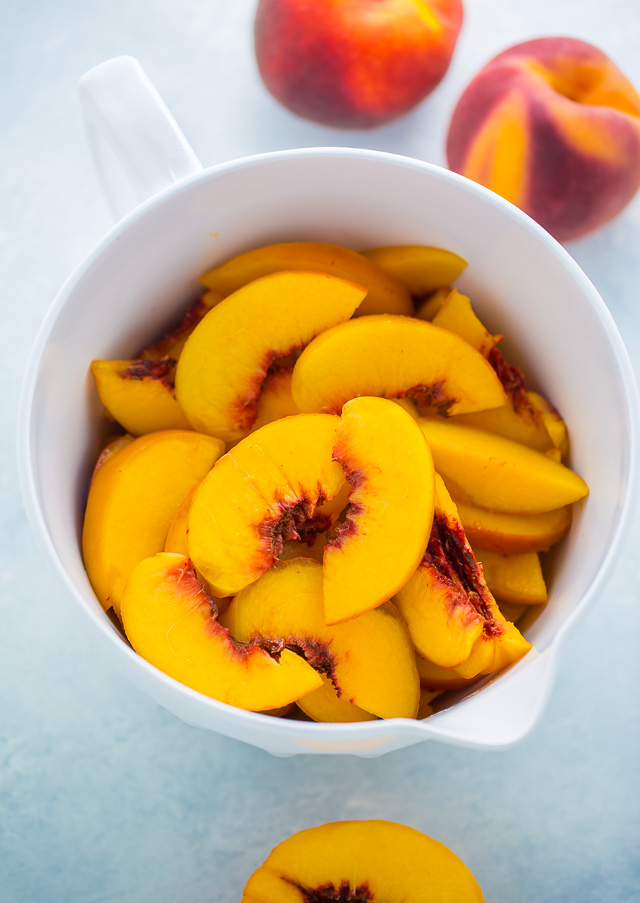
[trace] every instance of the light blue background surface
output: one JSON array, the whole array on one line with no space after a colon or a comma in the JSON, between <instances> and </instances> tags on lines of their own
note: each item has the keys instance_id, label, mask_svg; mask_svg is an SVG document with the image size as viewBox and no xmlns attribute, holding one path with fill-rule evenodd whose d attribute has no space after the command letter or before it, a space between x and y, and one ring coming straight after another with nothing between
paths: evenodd
<instances>
[{"instance_id":1,"label":"light blue background surface","mask_svg":"<svg viewBox=\"0 0 640 903\"><path fill-rule=\"evenodd\" d=\"M133 688L107 665L75 608L38 555L26 523L18 491L14 447L17 400L27 355L42 317L63 279L112 224L90 161L74 87L83 71L111 56L128 53L139 58L205 165L251 153L295 146L358 145L403 153L441 164L448 116L463 87L484 62L511 43L545 34L570 34L597 43L640 87L640 9L637 0L541 0L534 4L500 0L467 0L465 26L449 73L437 91L411 114L389 126L369 132L337 132L293 118L269 97L257 77L251 44L252 0L127 0L61 0L57 3L4 0L0 12L0 309L2 317L1 495L0 764L0 901L175 903L235 903L250 873L279 840L304 827L340 818L386 818L411 824L451 846L477 876L488 903L626 903L640 899L638 774L639 770L638 520L608 587L568 638L551 700L539 726L518 746L495 754L426 743L370 761L347 757L276 759L250 747L184 725ZM609 305L638 371L640 359L640 197L606 230L568 247Z\"/></svg>"}]
</instances>

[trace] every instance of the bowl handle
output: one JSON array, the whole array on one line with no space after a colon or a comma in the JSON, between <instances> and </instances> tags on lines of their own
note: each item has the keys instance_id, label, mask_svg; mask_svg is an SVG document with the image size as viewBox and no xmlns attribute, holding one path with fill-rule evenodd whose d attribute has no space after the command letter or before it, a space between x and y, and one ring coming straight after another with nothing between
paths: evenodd
<instances>
[{"instance_id":1,"label":"bowl handle","mask_svg":"<svg viewBox=\"0 0 640 903\"><path fill-rule=\"evenodd\" d=\"M118 219L148 198L178 181L202 170L202 166L167 107L137 60L130 56L120 56L106 61L89 70L78 81L78 92L93 157L112 211Z\"/></svg>"},{"instance_id":2,"label":"bowl handle","mask_svg":"<svg viewBox=\"0 0 640 903\"><path fill-rule=\"evenodd\" d=\"M554 680L556 669L555 647L551 647L540 653L534 648L506 674L480 691L441 713L438 733L453 742L476 747L495 748L508 746L520 740L534 727L546 705Z\"/></svg>"}]
</instances>

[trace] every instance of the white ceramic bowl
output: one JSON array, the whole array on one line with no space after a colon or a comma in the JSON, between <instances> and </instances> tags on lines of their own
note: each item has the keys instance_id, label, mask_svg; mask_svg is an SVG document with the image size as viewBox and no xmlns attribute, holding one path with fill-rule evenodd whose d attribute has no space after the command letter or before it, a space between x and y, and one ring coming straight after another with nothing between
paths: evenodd
<instances>
[{"instance_id":1,"label":"white ceramic bowl","mask_svg":"<svg viewBox=\"0 0 640 903\"><path fill-rule=\"evenodd\" d=\"M428 739L479 747L502 747L526 735L544 708L563 637L589 601L597 595L615 560L632 500L631 478L638 428L636 389L627 355L609 313L592 285L564 249L523 213L485 189L454 174L416 160L365 150L331 148L297 150L252 157L203 171L134 61L120 58L86 74L80 86L100 170L117 210L164 186L123 219L73 273L56 298L40 331L26 374L20 412L19 453L24 500L34 530L65 586L117 665L137 686L184 720L282 755L304 752L379 754ZM572 530L554 555L549 604L525 633L535 648L519 664L424 722L399 719L358 724L325 725L272 718L236 709L196 693L161 673L137 655L102 610L88 582L81 557L80 534L88 481L100 433L100 407L88 371L92 358L126 358L170 323L197 289L199 274L242 250L286 240L324 240L358 249L387 244L418 243L445 247L464 256L470 264L459 282L491 330L505 333L507 355L558 408L568 423L572 445L571 464L591 486L588 500L576 508Z\"/></svg>"}]
</instances>

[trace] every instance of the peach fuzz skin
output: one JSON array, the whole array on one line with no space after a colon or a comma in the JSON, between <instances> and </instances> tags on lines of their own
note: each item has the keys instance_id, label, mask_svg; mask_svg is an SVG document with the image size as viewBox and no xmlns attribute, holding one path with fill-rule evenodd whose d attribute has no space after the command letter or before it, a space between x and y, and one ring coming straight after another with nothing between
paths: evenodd
<instances>
[{"instance_id":1,"label":"peach fuzz skin","mask_svg":"<svg viewBox=\"0 0 640 903\"><path fill-rule=\"evenodd\" d=\"M447 142L448 167L492 189L525 211L560 241L574 240L604 225L621 211L640 187L640 96L611 60L594 46L569 37L545 37L519 44L498 55L471 81L457 104L450 123Z\"/></svg>"},{"instance_id":2,"label":"peach fuzz skin","mask_svg":"<svg viewBox=\"0 0 640 903\"><path fill-rule=\"evenodd\" d=\"M297 115L328 125L348 128L377 126L405 113L423 99L440 81L448 68L461 26L463 12L461 0L326 0L321 4L308 0L259 0L255 22L255 48L259 72L266 87L277 100Z\"/></svg>"},{"instance_id":3,"label":"peach fuzz skin","mask_svg":"<svg viewBox=\"0 0 640 903\"><path fill-rule=\"evenodd\" d=\"M302 831L285 840L276 847L261 867L252 874L244 890L241 903L319 903L332 901L350 903L400 903L483 903L483 895L472 873L454 853L441 843L408 826L382 820L334 822Z\"/></svg>"}]
</instances>

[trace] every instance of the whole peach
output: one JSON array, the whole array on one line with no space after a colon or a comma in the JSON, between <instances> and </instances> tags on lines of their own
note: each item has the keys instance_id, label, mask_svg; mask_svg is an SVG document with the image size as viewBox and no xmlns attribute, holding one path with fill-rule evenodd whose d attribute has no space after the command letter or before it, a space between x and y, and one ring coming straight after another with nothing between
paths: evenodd
<instances>
[{"instance_id":1,"label":"whole peach","mask_svg":"<svg viewBox=\"0 0 640 903\"><path fill-rule=\"evenodd\" d=\"M260 74L267 89L289 110L305 118L338 127L373 127L400 116L421 101L440 81L448 68L462 22L462 0L289 0L259 0L255 22L255 51Z\"/></svg>"},{"instance_id":2,"label":"whole peach","mask_svg":"<svg viewBox=\"0 0 640 903\"><path fill-rule=\"evenodd\" d=\"M640 96L612 61L599 48L570 37L544 37L514 46L498 55L479 72L464 91L454 111L448 132L447 153L450 168L492 189L528 213L560 241L578 238L609 222L630 201L640 185Z\"/></svg>"}]
</instances>

